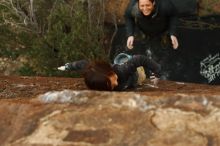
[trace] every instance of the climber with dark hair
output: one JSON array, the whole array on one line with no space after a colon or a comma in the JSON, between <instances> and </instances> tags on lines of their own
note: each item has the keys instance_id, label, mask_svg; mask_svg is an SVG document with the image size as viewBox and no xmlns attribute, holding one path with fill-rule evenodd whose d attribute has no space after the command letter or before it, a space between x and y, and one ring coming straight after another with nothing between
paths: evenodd
<instances>
[{"instance_id":1,"label":"climber with dark hair","mask_svg":"<svg viewBox=\"0 0 220 146\"><path fill-rule=\"evenodd\" d=\"M84 60L74 61L75 62L65 64L65 65L58 68L59 70L76 71L82 71L82 74L84 78L85 84L86 84L88 88L95 90L105 90L110 91L114 90L118 91L125 90L127 89L136 87L138 78L137 69L138 67L142 66L146 68L153 73L154 73L154 76L152 76L151 80L155 85L159 81L160 75L160 65L155 62L154 60L150 59L145 56L141 55L133 55L129 60L124 63L120 64L114 64L112 65L106 62L102 61L93 61L89 62L88 60Z\"/></svg>"}]
</instances>

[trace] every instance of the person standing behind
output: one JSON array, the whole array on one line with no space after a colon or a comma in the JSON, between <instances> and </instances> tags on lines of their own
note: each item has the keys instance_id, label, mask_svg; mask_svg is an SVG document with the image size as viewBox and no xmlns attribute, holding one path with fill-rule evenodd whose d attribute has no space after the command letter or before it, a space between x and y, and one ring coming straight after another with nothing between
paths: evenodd
<instances>
[{"instance_id":1,"label":"person standing behind","mask_svg":"<svg viewBox=\"0 0 220 146\"><path fill-rule=\"evenodd\" d=\"M135 38L134 35L136 25L144 34L147 40L148 46L150 43L150 48L155 48L151 45L155 45L154 41L159 39L160 43L165 43L160 40L164 38L160 36L168 35L173 49L177 49L179 45L176 29L177 29L178 17L196 15L200 17L203 17L211 15L220 15L220 0L131 0L125 12L125 22L127 34L127 48L132 50L134 43ZM163 44L162 44L161 46L167 46ZM167 41L164 42L167 43Z\"/></svg>"},{"instance_id":2,"label":"person standing behind","mask_svg":"<svg viewBox=\"0 0 220 146\"><path fill-rule=\"evenodd\" d=\"M160 64L162 68L163 72L162 79L167 79L169 76L170 68L169 64L174 61L172 59L172 53L176 53L172 49L176 50L179 46L179 43L177 37L177 33L178 17L182 16L195 15L197 11L197 0L131 0L125 12L125 21L127 36L127 44L128 51L131 50L139 54L144 54L149 57L152 58ZM145 37L141 44L141 51L138 47L133 50L135 38L135 28L138 28L142 32L143 32Z\"/></svg>"},{"instance_id":3,"label":"person standing behind","mask_svg":"<svg viewBox=\"0 0 220 146\"><path fill-rule=\"evenodd\" d=\"M174 49L177 49L179 45L176 35L177 20L176 11L174 6L170 0L131 0L130 3L127 8L125 14L126 27L128 39L127 40L127 47L128 49L132 49L134 44L134 36L135 26L136 26L150 39L163 35L166 31L170 37L171 42Z\"/></svg>"}]
</instances>

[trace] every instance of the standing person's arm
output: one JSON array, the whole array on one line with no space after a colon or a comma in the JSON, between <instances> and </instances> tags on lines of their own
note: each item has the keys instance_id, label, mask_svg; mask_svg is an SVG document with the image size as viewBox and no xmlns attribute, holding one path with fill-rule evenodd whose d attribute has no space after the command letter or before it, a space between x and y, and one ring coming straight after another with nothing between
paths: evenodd
<instances>
[{"instance_id":1,"label":"standing person's arm","mask_svg":"<svg viewBox=\"0 0 220 146\"><path fill-rule=\"evenodd\" d=\"M172 2L173 1L167 0L165 1L163 1L163 5L162 7L164 15L168 18L168 31L171 41L173 48L176 49L177 49L179 45L178 43L177 34L176 30L177 32L178 18L177 10L176 8Z\"/></svg>"},{"instance_id":2,"label":"standing person's arm","mask_svg":"<svg viewBox=\"0 0 220 146\"><path fill-rule=\"evenodd\" d=\"M135 23L135 19L133 15L132 17L132 10L137 1L135 0L130 0L130 3L129 3L127 8L125 12L125 19L126 31L128 39L127 40L127 47L128 49L132 49L133 48L134 38L134 33Z\"/></svg>"},{"instance_id":3,"label":"standing person's arm","mask_svg":"<svg viewBox=\"0 0 220 146\"><path fill-rule=\"evenodd\" d=\"M169 19L169 31L168 29L170 37L174 50L175 49L177 49L179 45L178 40L176 36L177 36L176 33L178 18L178 17L174 15L175 16L170 16Z\"/></svg>"}]
</instances>

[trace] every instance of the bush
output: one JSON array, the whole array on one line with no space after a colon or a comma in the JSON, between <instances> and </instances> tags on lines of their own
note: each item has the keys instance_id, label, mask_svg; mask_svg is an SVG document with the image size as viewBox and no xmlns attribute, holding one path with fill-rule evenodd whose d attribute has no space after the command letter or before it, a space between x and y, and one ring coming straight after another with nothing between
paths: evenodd
<instances>
[{"instance_id":1,"label":"bush","mask_svg":"<svg viewBox=\"0 0 220 146\"><path fill-rule=\"evenodd\" d=\"M20 71L21 75L42 75L46 76L63 75L55 69L65 63L80 59L91 59L98 58L107 59L107 55L103 47L103 34L104 36L103 24L89 19L89 15L86 3L79 0L69 1L57 1L49 0L47 1L43 0L33 1L36 3L31 4L23 0L19 0L14 4L18 11L22 12L25 14L15 13L13 9L8 9L5 7L1 7L4 9L3 13L7 13L8 17L4 18L12 21L15 25L5 25L3 30L11 32L10 36L3 36L8 45L7 49L3 46L0 45L1 50L0 55L5 55L9 52L17 52L21 54L13 56L25 55L28 59L28 61ZM34 5L34 12L29 10L31 5ZM14 55L9 53L8 56ZM10 4L8 7L12 7ZM11 51L6 51L8 49Z\"/></svg>"}]
</instances>

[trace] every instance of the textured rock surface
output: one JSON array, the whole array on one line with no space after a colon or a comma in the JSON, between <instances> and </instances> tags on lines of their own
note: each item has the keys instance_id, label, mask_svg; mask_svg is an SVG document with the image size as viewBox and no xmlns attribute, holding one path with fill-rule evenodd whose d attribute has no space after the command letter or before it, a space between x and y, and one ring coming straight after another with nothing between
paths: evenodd
<instances>
[{"instance_id":1,"label":"textured rock surface","mask_svg":"<svg viewBox=\"0 0 220 146\"><path fill-rule=\"evenodd\" d=\"M215 146L220 145L220 134L219 130L220 124L220 86L211 86L196 84L191 84L166 81L161 81L157 87L152 86L146 82L142 88L138 88L136 91L118 92L106 92L90 91L86 89L81 79L65 78L23 77L12 77L0 76L0 137L0 145L3 146L147 146Z\"/></svg>"}]
</instances>

